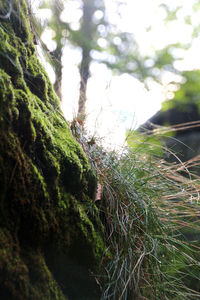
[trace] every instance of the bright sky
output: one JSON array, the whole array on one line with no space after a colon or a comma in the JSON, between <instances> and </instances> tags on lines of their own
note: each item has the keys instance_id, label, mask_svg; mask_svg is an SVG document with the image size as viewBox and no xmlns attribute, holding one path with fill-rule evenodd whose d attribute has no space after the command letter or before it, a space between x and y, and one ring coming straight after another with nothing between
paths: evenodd
<instances>
[{"instance_id":1,"label":"bright sky","mask_svg":"<svg viewBox=\"0 0 200 300\"><path fill-rule=\"evenodd\" d=\"M88 84L87 121L87 126L91 133L95 129L100 135L108 137L111 143L124 140L125 134L125 130L131 127L136 128L143 123L161 108L161 103L166 97L166 86L171 79L171 75L168 71L163 76L163 87L152 81L150 84L150 91L146 90L143 83L128 74L124 74L120 76L113 76L110 71L103 64L93 63L91 66L91 77ZM106 7L110 21L118 26L122 31L133 33L140 47L140 51L144 54L153 54L156 49L161 49L166 45L170 43L187 43L191 41L192 26L184 23L184 17L188 14L192 15L192 5L198 1L194 0L132 0L121 0L120 17L116 12L116 0L105 0ZM79 89L79 75L77 65L80 60L80 52L72 46L65 47L63 58L63 99L62 108L67 120L71 119L76 115ZM199 54L200 42L197 38L193 44L192 48L187 52L175 53L179 56L184 56L184 60L177 62L177 66L181 69L187 69L200 68ZM170 22L166 25L164 21L166 14L164 8L158 6L163 3L171 6L172 8L179 5L183 7L177 14L178 19ZM80 17L80 10L76 1L72 2L73 10L67 14L67 9L62 19L72 20L74 28L78 28L78 23L77 21ZM192 25L199 25L200 13L198 12L192 16ZM151 27L151 31L145 32L148 27ZM174 79L180 82L180 77ZM50 33L46 32L47 38Z\"/></svg>"}]
</instances>

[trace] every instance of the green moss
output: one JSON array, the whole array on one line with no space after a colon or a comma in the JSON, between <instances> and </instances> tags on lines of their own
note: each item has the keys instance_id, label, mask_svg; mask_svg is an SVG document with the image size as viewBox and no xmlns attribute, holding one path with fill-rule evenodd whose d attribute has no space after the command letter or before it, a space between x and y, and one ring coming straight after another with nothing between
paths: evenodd
<instances>
[{"instance_id":1,"label":"green moss","mask_svg":"<svg viewBox=\"0 0 200 300\"><path fill-rule=\"evenodd\" d=\"M1 295L5 295L5 299L28 299L33 300L48 299L57 300L63 299L67 300L67 299L60 290L59 286L55 281L50 271L47 266L43 256L40 252L32 249L22 249L13 239L10 233L5 229L0 229L0 240L1 244L0 255L0 281Z\"/></svg>"},{"instance_id":2,"label":"green moss","mask_svg":"<svg viewBox=\"0 0 200 300\"><path fill-rule=\"evenodd\" d=\"M68 299L73 299L77 283L75 279L71 281L68 275L64 277L65 264L72 259L79 262L90 282L95 285L95 281L90 278L89 269L97 270L104 252L103 233L103 228L98 216L98 212L92 200L95 190L96 180L81 146L74 140L68 124L63 118L59 106L59 101L45 72L35 54L28 18L28 13L25 2L13 0L13 11L10 17L0 24L0 99L1 103L0 112L0 186L1 190L0 201L0 299ZM0 13L4 13L9 4L8 0L4 1L0 0ZM56 262L59 256L64 257L58 269ZM83 293L83 299L89 299L86 288ZM69 292L69 285L74 286L73 292ZM47 252L49 248L54 250L51 255ZM73 266L73 274L76 269L76 262ZM84 281L80 278L79 284ZM92 295L91 299L95 299Z\"/></svg>"},{"instance_id":3,"label":"green moss","mask_svg":"<svg viewBox=\"0 0 200 300\"><path fill-rule=\"evenodd\" d=\"M102 251L104 250L104 246L102 238L100 238L99 234L98 236L95 230L94 225L89 218L87 213L83 204L78 204L78 209L80 217L80 228L86 240L90 242L94 251L94 257L97 259L101 259L102 257ZM96 245L96 247L93 247L94 242Z\"/></svg>"}]
</instances>

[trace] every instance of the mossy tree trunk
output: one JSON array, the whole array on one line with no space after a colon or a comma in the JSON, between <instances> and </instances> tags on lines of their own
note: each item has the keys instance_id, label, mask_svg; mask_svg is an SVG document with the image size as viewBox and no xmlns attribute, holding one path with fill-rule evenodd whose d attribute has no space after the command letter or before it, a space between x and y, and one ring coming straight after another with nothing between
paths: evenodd
<instances>
[{"instance_id":1,"label":"mossy tree trunk","mask_svg":"<svg viewBox=\"0 0 200 300\"><path fill-rule=\"evenodd\" d=\"M104 250L103 233L103 227L98 217L96 208L92 200L96 184L95 176L89 166L88 160L79 144L74 140L68 124L62 116L59 106L59 100L54 91L46 73L36 56L29 21L29 15L25 0L0 0L0 191L0 299L46 299L99 299L99 292L94 279L89 275L89 269L94 269L96 273Z\"/></svg>"}]
</instances>

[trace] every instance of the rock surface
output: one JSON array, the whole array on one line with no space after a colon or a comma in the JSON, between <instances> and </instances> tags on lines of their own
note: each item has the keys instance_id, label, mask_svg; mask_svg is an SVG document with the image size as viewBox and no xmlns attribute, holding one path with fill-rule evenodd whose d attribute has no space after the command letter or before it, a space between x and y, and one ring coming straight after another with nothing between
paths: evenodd
<instances>
[{"instance_id":1,"label":"rock surface","mask_svg":"<svg viewBox=\"0 0 200 300\"><path fill-rule=\"evenodd\" d=\"M166 158L171 161L175 161L179 163L181 161L185 162L194 158L196 162L200 159L196 156L200 156L200 142L199 144L200 136L200 91L199 87L200 77L200 72L196 70L194 71L188 71L183 73L186 79L186 80L175 94L174 99L164 102L161 110L148 120L145 124L140 127L139 131L150 134L156 129L158 129L164 125L166 134L165 135L161 129L161 138L167 146L174 154L170 154L168 153ZM200 173L198 165L196 165L194 169L193 166L190 170Z\"/></svg>"}]
</instances>

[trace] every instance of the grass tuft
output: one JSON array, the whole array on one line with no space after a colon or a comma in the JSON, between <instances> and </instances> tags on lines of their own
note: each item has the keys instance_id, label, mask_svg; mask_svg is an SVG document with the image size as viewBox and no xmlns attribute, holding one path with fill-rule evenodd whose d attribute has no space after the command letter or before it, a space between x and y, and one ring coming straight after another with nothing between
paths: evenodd
<instances>
[{"instance_id":1,"label":"grass tuft","mask_svg":"<svg viewBox=\"0 0 200 300\"><path fill-rule=\"evenodd\" d=\"M141 151L142 147L124 147L119 151L107 151L93 139L93 143L88 143L92 138L86 138L84 133L80 130L77 138L82 145L98 177L98 187L94 201L99 208L100 216L105 228L105 238L107 245L107 250L102 260L102 269L96 280L101 284L102 292L102 299L117 299L121 300L134 299L179 299L200 299L200 257L199 252L200 244L198 240L200 235L199 210L199 201L200 181L198 177L190 174L187 168L188 164L181 162L177 164L167 163L162 157L162 151L153 155L153 152ZM184 168L188 176L183 176L181 172ZM156 148L163 147L156 142Z\"/></svg>"}]
</instances>

